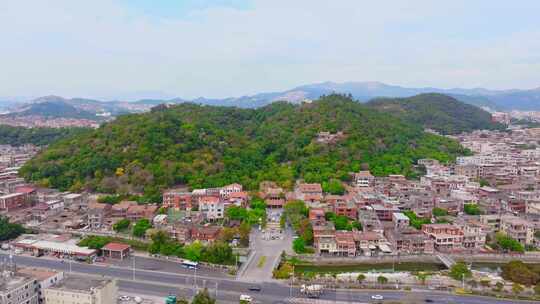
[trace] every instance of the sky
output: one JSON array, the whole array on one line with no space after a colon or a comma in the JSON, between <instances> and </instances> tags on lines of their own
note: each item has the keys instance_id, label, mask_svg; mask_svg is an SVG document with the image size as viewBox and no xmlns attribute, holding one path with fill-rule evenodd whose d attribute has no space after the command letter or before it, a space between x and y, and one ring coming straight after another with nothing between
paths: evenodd
<instances>
[{"instance_id":1,"label":"sky","mask_svg":"<svg viewBox=\"0 0 540 304\"><path fill-rule=\"evenodd\" d=\"M304 84L327 81L379 81L391 84L415 87L467 88L480 87L499 89L540 87L540 1L457 0L449 1L417 0L334 0L100 0L84 1L62 0L2 0L0 6L0 96L38 96L54 94L69 97L85 97L111 99L133 99L139 97L226 97L285 90Z\"/></svg>"}]
</instances>

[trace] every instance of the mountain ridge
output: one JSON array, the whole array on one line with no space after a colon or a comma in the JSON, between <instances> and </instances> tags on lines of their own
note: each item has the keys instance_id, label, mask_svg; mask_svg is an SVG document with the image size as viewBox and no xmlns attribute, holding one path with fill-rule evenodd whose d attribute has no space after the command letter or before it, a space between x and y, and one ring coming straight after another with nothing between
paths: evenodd
<instances>
[{"instance_id":1,"label":"mountain ridge","mask_svg":"<svg viewBox=\"0 0 540 304\"><path fill-rule=\"evenodd\" d=\"M99 112L110 112L114 115L119 114L146 111L151 107L163 103L170 103L174 104L188 102L194 102L208 105L227 106L235 106L243 108L256 108L269 104L274 101L281 100L297 103L307 99L312 100L331 93L350 94L359 101L366 102L374 98L387 97L393 98L400 97L409 97L420 94L429 93L437 93L449 95L461 101L480 107L485 107L494 110L540 110L540 87L531 89L519 90L521 89L494 90L482 88L456 88L444 89L432 87L421 87L417 88L392 85L377 81L367 81L361 82L357 81L339 82L328 81L316 83L301 85L288 90L271 92L263 92L252 95L246 95L237 97L215 98L198 97L193 99L178 97L168 99L150 98L129 101L119 100L104 101L87 98L64 98L60 96L51 95L37 98L28 103L34 103L43 100L50 100L54 99L61 100L88 111Z\"/></svg>"}]
</instances>

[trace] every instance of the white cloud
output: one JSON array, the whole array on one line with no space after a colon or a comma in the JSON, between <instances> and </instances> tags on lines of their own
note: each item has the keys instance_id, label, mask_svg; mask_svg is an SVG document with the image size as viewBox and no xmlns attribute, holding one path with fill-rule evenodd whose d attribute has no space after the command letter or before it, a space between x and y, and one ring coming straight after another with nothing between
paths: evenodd
<instances>
[{"instance_id":1,"label":"white cloud","mask_svg":"<svg viewBox=\"0 0 540 304\"><path fill-rule=\"evenodd\" d=\"M423 86L484 86L497 88L538 86L540 39L535 13L540 10L538 1L523 1L509 5L507 1L385 1L311 1L254 0L249 9L237 9L220 6L192 12L181 19L163 19L142 14L116 2L101 0L86 1L54 0L49 1L5 0L0 11L0 68L0 95L39 95L51 93L66 95L102 96L142 90L160 90L188 97L200 95L218 97L289 88L293 86L316 81L378 80L397 84Z\"/></svg>"}]
</instances>

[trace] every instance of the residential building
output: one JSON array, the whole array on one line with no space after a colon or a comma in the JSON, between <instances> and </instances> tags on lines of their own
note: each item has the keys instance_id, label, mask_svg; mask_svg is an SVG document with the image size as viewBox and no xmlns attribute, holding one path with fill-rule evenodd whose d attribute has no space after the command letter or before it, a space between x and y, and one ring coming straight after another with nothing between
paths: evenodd
<instances>
[{"instance_id":1,"label":"residential building","mask_svg":"<svg viewBox=\"0 0 540 304\"><path fill-rule=\"evenodd\" d=\"M327 222L321 225L314 225L313 228L314 248L315 246L316 253L321 254L334 254L337 249L336 239L335 241L336 231L334 226L332 222Z\"/></svg>"},{"instance_id":2,"label":"residential building","mask_svg":"<svg viewBox=\"0 0 540 304\"><path fill-rule=\"evenodd\" d=\"M228 199L232 193L235 193L242 192L243 188L242 185L235 183L228 185L221 188L219 192L221 198L224 199Z\"/></svg>"},{"instance_id":3,"label":"residential building","mask_svg":"<svg viewBox=\"0 0 540 304\"><path fill-rule=\"evenodd\" d=\"M12 194L8 194L0 196L0 211L10 211L14 210L19 209L25 206L26 198L26 194L22 193L10 193Z\"/></svg>"},{"instance_id":4,"label":"residential building","mask_svg":"<svg viewBox=\"0 0 540 304\"><path fill-rule=\"evenodd\" d=\"M333 212L337 215L345 216L350 219L355 220L358 218L358 210L356 205L353 201L347 200L338 200L340 201L336 201L333 205Z\"/></svg>"},{"instance_id":5,"label":"residential building","mask_svg":"<svg viewBox=\"0 0 540 304\"><path fill-rule=\"evenodd\" d=\"M385 245L387 241L383 234L377 232L371 231L365 231L361 232L354 232L354 238L357 244L358 249L362 252L363 255L368 256L372 256L376 255L381 248Z\"/></svg>"},{"instance_id":6,"label":"residential building","mask_svg":"<svg viewBox=\"0 0 540 304\"><path fill-rule=\"evenodd\" d=\"M410 221L410 220L405 214L397 212L398 213L393 213L392 217L392 221L394 225L394 229L400 229L409 227Z\"/></svg>"},{"instance_id":7,"label":"residential building","mask_svg":"<svg viewBox=\"0 0 540 304\"><path fill-rule=\"evenodd\" d=\"M224 203L219 197L209 196L204 196L199 199L199 211L201 211L206 219L212 221L224 218Z\"/></svg>"},{"instance_id":8,"label":"residential building","mask_svg":"<svg viewBox=\"0 0 540 304\"><path fill-rule=\"evenodd\" d=\"M36 268L17 268L17 273L20 274L26 275L36 280L38 284L38 303L42 304L46 304L45 299L43 292L44 289L49 287L60 282L64 279L64 273L48 269ZM3 302L0 301L0 303L5 303Z\"/></svg>"},{"instance_id":9,"label":"residential building","mask_svg":"<svg viewBox=\"0 0 540 304\"><path fill-rule=\"evenodd\" d=\"M43 290L46 304L116 304L118 296L118 288L115 280L111 279L92 278L87 276L79 276L69 275L62 281L52 286L48 287Z\"/></svg>"},{"instance_id":10,"label":"residential building","mask_svg":"<svg viewBox=\"0 0 540 304\"><path fill-rule=\"evenodd\" d=\"M373 186L374 181L375 179L373 175L371 175L370 171L359 171L358 173L354 173L353 176L353 184L357 187L364 188Z\"/></svg>"},{"instance_id":11,"label":"residential building","mask_svg":"<svg viewBox=\"0 0 540 304\"><path fill-rule=\"evenodd\" d=\"M15 265L10 263L10 265L2 265L3 270L0 274L0 304L39 304L39 288L38 281L30 275L17 272Z\"/></svg>"},{"instance_id":12,"label":"residential building","mask_svg":"<svg viewBox=\"0 0 540 304\"><path fill-rule=\"evenodd\" d=\"M139 204L135 201L125 201L125 200L111 206L111 217L122 218L127 218L128 216L128 209L131 207L136 206Z\"/></svg>"},{"instance_id":13,"label":"residential building","mask_svg":"<svg viewBox=\"0 0 540 304\"><path fill-rule=\"evenodd\" d=\"M433 253L434 249L434 242L426 235L422 232L411 227L406 228L398 229L392 229L385 231L385 235L388 241L395 252L403 254L429 254Z\"/></svg>"},{"instance_id":14,"label":"residential building","mask_svg":"<svg viewBox=\"0 0 540 304\"><path fill-rule=\"evenodd\" d=\"M111 205L102 203L89 203L88 209L87 214L88 212L88 225L90 229L98 230L104 227L105 222L105 218L110 215L111 209Z\"/></svg>"},{"instance_id":15,"label":"residential building","mask_svg":"<svg viewBox=\"0 0 540 304\"><path fill-rule=\"evenodd\" d=\"M307 203L311 203L315 204L321 202L323 195L322 188L321 184L315 183L297 183L295 187L294 193L296 197L296 199L304 201Z\"/></svg>"},{"instance_id":16,"label":"residential building","mask_svg":"<svg viewBox=\"0 0 540 304\"><path fill-rule=\"evenodd\" d=\"M462 249L463 239L463 232L460 227L455 226L451 224L426 224L422 226L422 231L433 240L434 244L434 248L438 251L443 252L450 252Z\"/></svg>"},{"instance_id":17,"label":"residential building","mask_svg":"<svg viewBox=\"0 0 540 304\"><path fill-rule=\"evenodd\" d=\"M186 189L181 189L179 190L168 190L163 193L163 206L167 208L173 208L179 210L191 210L194 206L194 201L191 193L186 191Z\"/></svg>"},{"instance_id":18,"label":"residential building","mask_svg":"<svg viewBox=\"0 0 540 304\"><path fill-rule=\"evenodd\" d=\"M128 208L127 212L127 216L126 216L130 221L135 222L141 219L147 219L150 221L152 220L154 216L158 209L158 206L153 204L146 204L142 205L133 205Z\"/></svg>"},{"instance_id":19,"label":"residential building","mask_svg":"<svg viewBox=\"0 0 540 304\"><path fill-rule=\"evenodd\" d=\"M313 208L309 210L309 214L308 217L312 224L313 225L320 225L325 223L326 221L325 217L325 213L324 209L320 208Z\"/></svg>"},{"instance_id":20,"label":"residential building","mask_svg":"<svg viewBox=\"0 0 540 304\"><path fill-rule=\"evenodd\" d=\"M534 229L532 224L528 220L514 216L508 215L501 217L500 224L500 230L505 233L510 237L516 240L524 245L528 245L533 243L534 239Z\"/></svg>"},{"instance_id":21,"label":"residential building","mask_svg":"<svg viewBox=\"0 0 540 304\"><path fill-rule=\"evenodd\" d=\"M199 241L209 243L209 242L213 242L217 240L220 232L221 232L221 227L216 226L212 226L206 225L208 226L201 226L203 227L196 226L192 228L191 235L191 239L194 241Z\"/></svg>"},{"instance_id":22,"label":"residential building","mask_svg":"<svg viewBox=\"0 0 540 304\"><path fill-rule=\"evenodd\" d=\"M356 246L354 232L350 231L335 231L335 241L336 245L334 254L342 256L356 256Z\"/></svg>"}]
</instances>

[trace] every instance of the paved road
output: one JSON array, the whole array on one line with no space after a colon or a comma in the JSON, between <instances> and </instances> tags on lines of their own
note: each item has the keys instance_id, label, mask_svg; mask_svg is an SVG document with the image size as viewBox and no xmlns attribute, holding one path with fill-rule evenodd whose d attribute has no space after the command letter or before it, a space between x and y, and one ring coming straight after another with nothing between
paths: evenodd
<instances>
[{"instance_id":1,"label":"paved road","mask_svg":"<svg viewBox=\"0 0 540 304\"><path fill-rule=\"evenodd\" d=\"M254 255L240 279L246 282L267 282L272 281L272 272L280 256L283 251L290 253L292 244L292 231L289 229L285 230L283 234L283 239L278 239L274 240L270 239L265 239L265 235L257 229L254 229L250 237L250 241L254 250ZM259 265L260 260L264 258L264 264Z\"/></svg>"},{"instance_id":2,"label":"paved road","mask_svg":"<svg viewBox=\"0 0 540 304\"><path fill-rule=\"evenodd\" d=\"M164 259L159 259L148 257L132 256L121 261L114 259L107 259L105 264L127 268L133 268L133 259L135 259L135 266L137 269L172 273L179 274L192 275L193 271L182 267L178 262ZM231 278L233 276L227 275L226 271L209 267L201 266L197 271L198 275L211 277L224 278Z\"/></svg>"},{"instance_id":3,"label":"paved road","mask_svg":"<svg viewBox=\"0 0 540 304\"><path fill-rule=\"evenodd\" d=\"M114 277L118 279L121 292L164 296L172 293L183 296L192 296L195 289L206 286L214 296L217 288L217 298L220 303L237 303L240 294L251 294L257 302L274 304L293 303L299 303L297 299L302 298L297 289L291 289L284 285L276 283L262 283L262 292L249 292L248 288L252 284L225 278L200 277L194 278L195 273L188 275L135 269L135 280L133 280L133 270L128 268L111 267L80 263L72 263L71 268L73 272ZM408 297L412 293L380 291L374 292L350 290L345 291L341 290L334 291L329 290L322 296L320 300L340 301L350 303L373 303L369 297L375 293L383 295L386 300L399 300ZM499 300L491 298L475 297L468 296L464 297L441 293L429 293L413 292L417 297L433 299L434 303L449 304L466 303L464 304L515 303L508 300ZM15 256L14 260L18 265L49 268L69 272L69 263L55 260L23 256ZM5 258L6 254L0 254L0 258ZM314 299L307 303L317 303ZM516 303L535 303L521 301Z\"/></svg>"}]
</instances>

